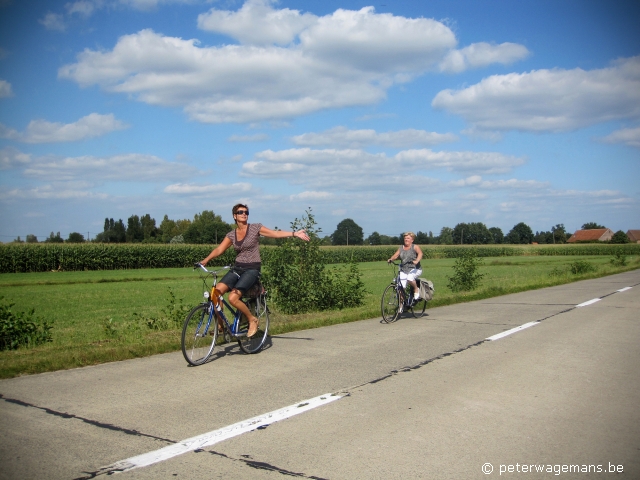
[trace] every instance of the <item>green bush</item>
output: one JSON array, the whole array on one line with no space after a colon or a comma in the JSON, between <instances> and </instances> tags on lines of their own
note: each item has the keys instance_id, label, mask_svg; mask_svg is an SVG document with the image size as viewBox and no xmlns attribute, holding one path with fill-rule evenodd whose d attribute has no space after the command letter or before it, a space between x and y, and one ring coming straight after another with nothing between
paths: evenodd
<instances>
[{"instance_id":1,"label":"green bush","mask_svg":"<svg viewBox=\"0 0 640 480\"><path fill-rule=\"evenodd\" d=\"M191 308L184 304L184 298L177 299L171 287L167 287L168 291L168 297L166 306L160 310L162 315L155 317L147 317L136 313L132 314L142 323L152 330L168 330L182 327L185 319ZM105 330L108 334L109 325L105 324Z\"/></svg>"},{"instance_id":2,"label":"green bush","mask_svg":"<svg viewBox=\"0 0 640 480\"><path fill-rule=\"evenodd\" d=\"M48 342L52 341L51 329L54 327L47 321L35 316L34 308L27 312L12 312L13 303L9 303L2 297L0 297L0 351L17 349L21 347L33 347Z\"/></svg>"},{"instance_id":3,"label":"green bush","mask_svg":"<svg viewBox=\"0 0 640 480\"><path fill-rule=\"evenodd\" d=\"M556 266L549 272L549 276L554 277L562 276L566 274L567 272L567 270Z\"/></svg>"},{"instance_id":4,"label":"green bush","mask_svg":"<svg viewBox=\"0 0 640 480\"><path fill-rule=\"evenodd\" d=\"M263 256L265 271L263 282L278 307L283 313L290 314L358 306L363 303L364 285L356 264L353 260L347 269L327 269L325 259L320 250L320 240L314 217L309 209L300 221L297 217L291 225L294 230L305 229L310 238L310 242L304 242L294 238L286 238L279 247L272 247L267 255Z\"/></svg>"},{"instance_id":5,"label":"green bush","mask_svg":"<svg viewBox=\"0 0 640 480\"><path fill-rule=\"evenodd\" d=\"M626 255L623 254L622 251L617 251L614 256L610 261L611 265L615 266L616 267L623 267L627 265L627 259Z\"/></svg>"},{"instance_id":6,"label":"green bush","mask_svg":"<svg viewBox=\"0 0 640 480\"><path fill-rule=\"evenodd\" d=\"M479 258L475 249L466 249L460 252L460 256L456 260L453 267L454 275L448 278L449 280L448 286L453 292L470 291L478 287L480 281L485 274L477 272L484 262Z\"/></svg>"},{"instance_id":7,"label":"green bush","mask_svg":"<svg viewBox=\"0 0 640 480\"><path fill-rule=\"evenodd\" d=\"M572 274L576 275L581 274L588 273L596 270L596 267L592 264L585 260L578 260L569 264L569 270Z\"/></svg>"}]
</instances>

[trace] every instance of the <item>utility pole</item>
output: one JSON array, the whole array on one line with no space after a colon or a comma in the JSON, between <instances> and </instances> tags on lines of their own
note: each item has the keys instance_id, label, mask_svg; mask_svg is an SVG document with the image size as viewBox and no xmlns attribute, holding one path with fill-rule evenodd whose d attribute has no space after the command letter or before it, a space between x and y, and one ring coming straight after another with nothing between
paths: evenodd
<instances>
[{"instance_id":1,"label":"utility pole","mask_svg":"<svg viewBox=\"0 0 640 480\"><path fill-rule=\"evenodd\" d=\"M461 230L461 245L463 245L463 234L464 230L462 228Z\"/></svg>"}]
</instances>

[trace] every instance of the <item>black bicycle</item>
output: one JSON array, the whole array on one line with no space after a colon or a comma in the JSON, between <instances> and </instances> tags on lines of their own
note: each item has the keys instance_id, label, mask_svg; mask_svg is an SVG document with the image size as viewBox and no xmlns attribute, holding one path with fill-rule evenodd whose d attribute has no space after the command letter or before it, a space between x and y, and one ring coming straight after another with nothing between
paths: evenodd
<instances>
[{"instance_id":1,"label":"black bicycle","mask_svg":"<svg viewBox=\"0 0 640 480\"><path fill-rule=\"evenodd\" d=\"M200 268L204 291L205 301L192 309L184 323L181 340L183 354L188 363L195 366L205 363L212 356L219 334L226 343L235 338L243 352L250 354L258 353L263 347L268 336L269 320L269 312L267 304L267 293L259 281L244 295L242 299L258 320L258 330L256 334L250 337L246 336L249 326L248 319L239 311L234 310L229 304L215 289L219 272L231 268L227 266L215 271L210 271L198 262L193 268ZM230 325L224 312L226 307L234 319ZM223 327L223 331L219 332L219 322Z\"/></svg>"},{"instance_id":2,"label":"black bicycle","mask_svg":"<svg viewBox=\"0 0 640 480\"><path fill-rule=\"evenodd\" d=\"M423 298L416 300L413 299L413 294L411 285L407 282L406 288L403 288L399 276L400 272L399 267L400 263L390 262L394 271L394 278L388 286L384 290L381 301L381 311L384 322L389 323L395 322L403 312L410 312L414 317L419 318L423 316L426 309L427 300Z\"/></svg>"}]
</instances>

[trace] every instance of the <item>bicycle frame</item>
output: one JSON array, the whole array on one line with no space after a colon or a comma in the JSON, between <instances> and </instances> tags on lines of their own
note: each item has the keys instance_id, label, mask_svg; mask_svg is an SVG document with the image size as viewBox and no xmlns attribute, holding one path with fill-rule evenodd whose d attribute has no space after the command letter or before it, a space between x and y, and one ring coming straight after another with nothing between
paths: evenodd
<instances>
[{"instance_id":1,"label":"bicycle frame","mask_svg":"<svg viewBox=\"0 0 640 480\"><path fill-rule=\"evenodd\" d=\"M206 335L209 330L215 311L215 316L223 321L232 337L241 337L247 335L247 330L239 330L242 313L238 310L234 310L233 308L216 289L218 272L232 267L226 266L219 270L215 271L209 271L202 265L198 263L198 267L208 274L201 278L206 289L205 293L205 297L211 305L205 329L203 335ZM225 314L223 305L226 306L233 315L233 322L231 326ZM213 282L210 289L205 280L209 276L213 276Z\"/></svg>"},{"instance_id":2,"label":"bicycle frame","mask_svg":"<svg viewBox=\"0 0 640 480\"><path fill-rule=\"evenodd\" d=\"M227 266L217 271L209 271L202 264L194 264L194 269L200 268L202 281L205 289L204 293L205 301L195 306L189 313L184 322L181 337L182 352L185 359L190 365L195 366L201 365L207 362L216 346L219 334L223 335L224 343L230 342L232 337L236 339L242 351L247 354L254 354L262 350L268 337L269 319L269 311L266 298L267 292L262 288L261 284L257 284L259 292L254 291L247 295L247 300L241 299L247 306L250 312L254 312L258 327L256 333L249 338L248 332L251 321L243 313L244 309L234 309L223 297L216 288L218 272L231 268ZM224 311L225 305L232 316L233 320L231 325ZM207 284L209 277L212 277L211 285Z\"/></svg>"},{"instance_id":3,"label":"bicycle frame","mask_svg":"<svg viewBox=\"0 0 640 480\"><path fill-rule=\"evenodd\" d=\"M400 279L400 264L395 262L389 262L394 266L395 278L391 281L395 286L396 290L398 294L402 300L405 305L408 300L405 289L407 287L402 287L402 283Z\"/></svg>"}]
</instances>

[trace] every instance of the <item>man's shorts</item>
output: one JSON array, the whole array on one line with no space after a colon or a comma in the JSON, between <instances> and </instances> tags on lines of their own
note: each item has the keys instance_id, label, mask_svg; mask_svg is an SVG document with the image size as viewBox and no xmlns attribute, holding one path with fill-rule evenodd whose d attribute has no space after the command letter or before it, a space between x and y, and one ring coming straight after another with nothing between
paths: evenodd
<instances>
[{"instance_id":1,"label":"man's shorts","mask_svg":"<svg viewBox=\"0 0 640 480\"><path fill-rule=\"evenodd\" d=\"M403 288L405 288L407 283L407 281L413 281L417 278L422 274L422 269L417 269L413 268L409 273L400 272L400 280Z\"/></svg>"},{"instance_id":2,"label":"man's shorts","mask_svg":"<svg viewBox=\"0 0 640 480\"><path fill-rule=\"evenodd\" d=\"M237 289L244 295L259 279L261 274L259 270L253 269L244 270L242 269L236 269L234 266L219 282L228 286L230 290Z\"/></svg>"}]
</instances>

